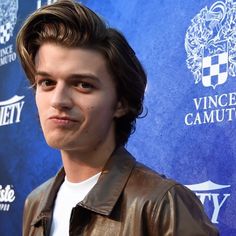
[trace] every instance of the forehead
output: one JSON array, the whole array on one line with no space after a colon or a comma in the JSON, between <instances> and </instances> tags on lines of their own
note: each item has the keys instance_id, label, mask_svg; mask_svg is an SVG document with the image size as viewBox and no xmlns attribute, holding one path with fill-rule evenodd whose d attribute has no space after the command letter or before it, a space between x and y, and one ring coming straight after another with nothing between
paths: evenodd
<instances>
[{"instance_id":1,"label":"forehead","mask_svg":"<svg viewBox=\"0 0 236 236\"><path fill-rule=\"evenodd\" d=\"M106 61L103 55L97 51L91 49L77 48L79 47L73 48L64 47L54 43L44 43L39 49L35 57L35 67L36 71L43 71L51 74L57 76L65 76L72 73L91 73L98 77L111 76L108 70Z\"/></svg>"}]
</instances>

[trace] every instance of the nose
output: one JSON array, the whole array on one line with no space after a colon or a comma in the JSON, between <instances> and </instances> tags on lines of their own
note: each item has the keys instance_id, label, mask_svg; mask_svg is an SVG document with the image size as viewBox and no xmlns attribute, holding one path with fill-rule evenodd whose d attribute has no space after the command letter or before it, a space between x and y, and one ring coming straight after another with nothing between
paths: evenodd
<instances>
[{"instance_id":1,"label":"nose","mask_svg":"<svg viewBox=\"0 0 236 236\"><path fill-rule=\"evenodd\" d=\"M53 91L51 101L51 106L56 109L61 110L66 110L71 109L73 104L72 102L71 93L68 87L65 83L57 83Z\"/></svg>"}]
</instances>

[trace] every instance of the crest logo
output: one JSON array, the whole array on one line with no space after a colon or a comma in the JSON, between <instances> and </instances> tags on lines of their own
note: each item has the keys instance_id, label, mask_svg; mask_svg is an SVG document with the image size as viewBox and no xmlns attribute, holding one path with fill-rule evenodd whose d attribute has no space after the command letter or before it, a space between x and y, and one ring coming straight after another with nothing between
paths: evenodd
<instances>
[{"instance_id":1,"label":"crest logo","mask_svg":"<svg viewBox=\"0 0 236 236\"><path fill-rule=\"evenodd\" d=\"M17 19L18 4L18 0L3 0L5 1L0 1L0 44L4 44L9 41L11 36L13 36L13 32Z\"/></svg>"},{"instance_id":2,"label":"crest logo","mask_svg":"<svg viewBox=\"0 0 236 236\"><path fill-rule=\"evenodd\" d=\"M191 20L191 24L187 30L185 38L185 48L187 55L187 59L186 61L188 69L190 69L194 76L195 84L202 82L203 87L211 87L214 89L219 85L225 84L229 76L236 77L236 2L233 0L226 0L225 2L219 1L215 2L209 9L205 7Z\"/></svg>"}]
</instances>

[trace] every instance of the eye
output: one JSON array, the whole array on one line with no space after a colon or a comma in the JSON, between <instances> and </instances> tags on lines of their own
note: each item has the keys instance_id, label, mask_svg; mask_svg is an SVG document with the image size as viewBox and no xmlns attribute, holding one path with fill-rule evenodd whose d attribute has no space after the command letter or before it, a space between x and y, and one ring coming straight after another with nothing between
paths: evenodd
<instances>
[{"instance_id":1,"label":"eye","mask_svg":"<svg viewBox=\"0 0 236 236\"><path fill-rule=\"evenodd\" d=\"M95 87L91 84L86 82L82 82L79 84L81 88L87 89Z\"/></svg>"},{"instance_id":2,"label":"eye","mask_svg":"<svg viewBox=\"0 0 236 236\"><path fill-rule=\"evenodd\" d=\"M77 81L79 82L75 82L74 85L76 88L83 92L91 92L95 87L93 84L85 81Z\"/></svg>"},{"instance_id":3,"label":"eye","mask_svg":"<svg viewBox=\"0 0 236 236\"><path fill-rule=\"evenodd\" d=\"M39 87L40 87L45 90L48 89L52 88L56 83L56 82L50 79L39 79L36 84L38 88Z\"/></svg>"}]
</instances>

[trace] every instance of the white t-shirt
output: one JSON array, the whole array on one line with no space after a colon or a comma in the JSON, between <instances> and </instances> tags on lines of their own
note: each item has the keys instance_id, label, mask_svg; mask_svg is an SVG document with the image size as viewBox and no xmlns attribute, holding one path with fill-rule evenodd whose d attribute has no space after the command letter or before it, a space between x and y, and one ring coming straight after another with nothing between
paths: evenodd
<instances>
[{"instance_id":1,"label":"white t-shirt","mask_svg":"<svg viewBox=\"0 0 236 236\"><path fill-rule=\"evenodd\" d=\"M97 182L101 172L97 174L82 182L78 183L72 183L68 181L66 177L59 190L55 202L53 213L53 217L51 229L50 234L50 236L69 236L69 224L71 212L73 207L75 207L78 203L84 199L84 198Z\"/></svg>"}]
</instances>

